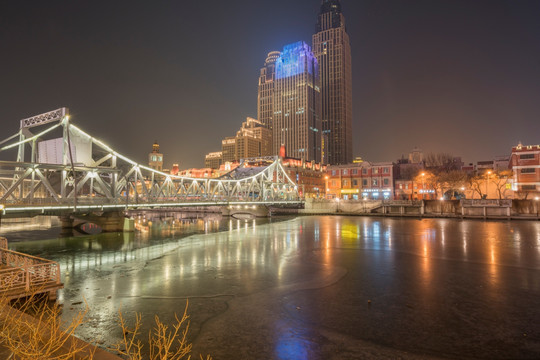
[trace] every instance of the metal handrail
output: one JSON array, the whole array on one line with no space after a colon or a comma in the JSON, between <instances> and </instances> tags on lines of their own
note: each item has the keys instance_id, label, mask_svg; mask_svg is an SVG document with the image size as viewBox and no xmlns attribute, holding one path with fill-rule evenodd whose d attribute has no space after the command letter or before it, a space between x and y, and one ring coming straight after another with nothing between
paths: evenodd
<instances>
[{"instance_id":1,"label":"metal handrail","mask_svg":"<svg viewBox=\"0 0 540 360\"><path fill-rule=\"evenodd\" d=\"M0 264L8 268L0 270L0 289L10 290L16 288L25 288L26 291L30 291L31 288L39 287L51 282L57 284L61 284L60 270L60 266L57 262L5 249L0 249Z\"/></svg>"}]
</instances>

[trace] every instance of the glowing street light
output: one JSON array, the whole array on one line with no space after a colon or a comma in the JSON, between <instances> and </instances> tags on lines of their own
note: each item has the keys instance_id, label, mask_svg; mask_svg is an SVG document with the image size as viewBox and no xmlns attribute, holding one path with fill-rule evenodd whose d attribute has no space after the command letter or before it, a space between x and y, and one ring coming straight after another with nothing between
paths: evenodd
<instances>
[{"instance_id":1,"label":"glowing street light","mask_svg":"<svg viewBox=\"0 0 540 360\"><path fill-rule=\"evenodd\" d=\"M425 189L424 190L425 186L424 183L425 185L424 179L425 175L424 171L422 174L421 172L422 180L422 199L424 199Z\"/></svg>"},{"instance_id":2,"label":"glowing street light","mask_svg":"<svg viewBox=\"0 0 540 360\"><path fill-rule=\"evenodd\" d=\"M486 183L486 200L488 196L488 186L489 174L490 176L492 172L490 171L487 172Z\"/></svg>"}]
</instances>

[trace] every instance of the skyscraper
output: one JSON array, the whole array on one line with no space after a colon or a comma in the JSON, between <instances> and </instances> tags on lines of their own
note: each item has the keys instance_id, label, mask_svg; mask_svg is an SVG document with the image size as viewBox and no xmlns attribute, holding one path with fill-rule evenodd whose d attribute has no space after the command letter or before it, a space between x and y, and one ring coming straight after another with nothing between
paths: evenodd
<instances>
[{"instance_id":1,"label":"skyscraper","mask_svg":"<svg viewBox=\"0 0 540 360\"><path fill-rule=\"evenodd\" d=\"M352 85L351 52L349 37L346 31L345 20L342 11L340 0L323 0L318 17L316 32L313 36L313 51L318 61L320 71L322 108L321 116L323 133L327 138L325 145L325 160L330 164L347 164L352 162Z\"/></svg>"},{"instance_id":2,"label":"skyscraper","mask_svg":"<svg viewBox=\"0 0 540 360\"><path fill-rule=\"evenodd\" d=\"M268 129L272 129L272 122L274 110L273 107L274 82L275 78L275 63L280 55L280 51L271 51L268 55L263 68L261 68L258 89L258 97L257 116L259 121Z\"/></svg>"},{"instance_id":3,"label":"skyscraper","mask_svg":"<svg viewBox=\"0 0 540 360\"><path fill-rule=\"evenodd\" d=\"M321 107L318 63L311 50L310 46L303 42L297 42L284 47L283 51L275 63L275 78L273 102L274 113L273 118L273 153L278 154L281 145L285 145L289 156L306 160L321 162Z\"/></svg>"}]
</instances>

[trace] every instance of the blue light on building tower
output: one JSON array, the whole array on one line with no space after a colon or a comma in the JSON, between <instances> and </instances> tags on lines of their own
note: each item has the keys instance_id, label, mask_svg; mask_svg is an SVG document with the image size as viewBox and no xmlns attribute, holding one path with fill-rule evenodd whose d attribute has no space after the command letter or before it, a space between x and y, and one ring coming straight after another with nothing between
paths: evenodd
<instances>
[{"instance_id":1,"label":"blue light on building tower","mask_svg":"<svg viewBox=\"0 0 540 360\"><path fill-rule=\"evenodd\" d=\"M318 77L317 61L313 54L309 45L302 41L301 41L285 46L280 56L276 62L276 79L286 78L307 72L311 75Z\"/></svg>"}]
</instances>

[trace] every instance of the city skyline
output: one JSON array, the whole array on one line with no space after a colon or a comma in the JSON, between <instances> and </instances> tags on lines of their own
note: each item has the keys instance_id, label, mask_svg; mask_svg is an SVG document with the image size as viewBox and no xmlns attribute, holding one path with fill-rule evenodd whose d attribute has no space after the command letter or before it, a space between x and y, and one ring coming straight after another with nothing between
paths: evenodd
<instances>
[{"instance_id":1,"label":"city skyline","mask_svg":"<svg viewBox=\"0 0 540 360\"><path fill-rule=\"evenodd\" d=\"M272 7L249 2L198 4L151 4L130 2L126 13L125 3L94 2L91 7L61 1L50 4L23 2L0 5L3 28L0 39L6 55L0 61L4 74L0 92L3 101L2 124L7 134L17 131L19 119L65 106L70 108L74 122L124 153L143 162L155 139L160 143L168 168L173 161L183 167L200 167L204 154L211 152L224 136L230 136L246 117L257 114L257 75L268 52L298 40L309 42L314 31L320 1L278 2ZM362 2L342 1L353 53L353 154L374 161L392 161L417 146L428 152L450 152L470 162L507 154L518 142L538 144L540 106L537 100L540 90L539 48L540 26L535 19L540 3L533 1L426 2L366 1Z\"/></svg>"}]
</instances>

